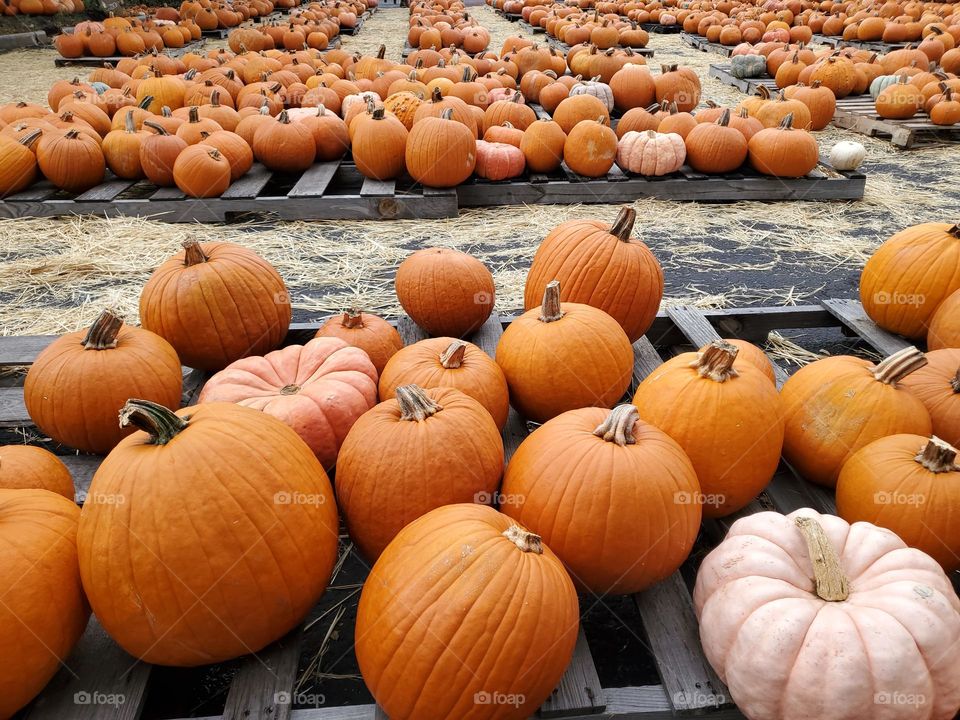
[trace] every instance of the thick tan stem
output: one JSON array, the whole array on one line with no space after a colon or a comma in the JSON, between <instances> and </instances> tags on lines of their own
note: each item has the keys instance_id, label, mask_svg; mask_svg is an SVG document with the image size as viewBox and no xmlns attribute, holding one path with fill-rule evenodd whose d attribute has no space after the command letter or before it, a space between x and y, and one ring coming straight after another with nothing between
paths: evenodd
<instances>
[{"instance_id":1,"label":"thick tan stem","mask_svg":"<svg viewBox=\"0 0 960 720\"><path fill-rule=\"evenodd\" d=\"M203 251L200 245L199 241L191 239L183 242L183 247L185 252L184 265L188 267L206 262L208 258Z\"/></svg>"},{"instance_id":2,"label":"thick tan stem","mask_svg":"<svg viewBox=\"0 0 960 720\"><path fill-rule=\"evenodd\" d=\"M561 319L564 314L561 308L560 295L560 284L558 280L553 280L547 284L544 293L539 320L542 322L553 322Z\"/></svg>"},{"instance_id":3,"label":"thick tan stem","mask_svg":"<svg viewBox=\"0 0 960 720\"><path fill-rule=\"evenodd\" d=\"M960 369L959 367L954 377L950 380L951 387L954 393L960 393Z\"/></svg>"},{"instance_id":4,"label":"thick tan stem","mask_svg":"<svg viewBox=\"0 0 960 720\"><path fill-rule=\"evenodd\" d=\"M464 357L467 343L461 340L454 340L440 356L440 361L442 366L447 369L455 369L461 367Z\"/></svg>"},{"instance_id":5,"label":"thick tan stem","mask_svg":"<svg viewBox=\"0 0 960 720\"><path fill-rule=\"evenodd\" d=\"M398 387L395 392L401 411L401 419L420 422L442 410L442 406L427 396L424 390L415 384L411 384Z\"/></svg>"},{"instance_id":6,"label":"thick tan stem","mask_svg":"<svg viewBox=\"0 0 960 720\"><path fill-rule=\"evenodd\" d=\"M689 365L696 369L700 377L704 377L721 383L738 376L738 371L732 367L739 351L736 346L723 340L715 340L708 345L698 354L698 358Z\"/></svg>"},{"instance_id":7,"label":"thick tan stem","mask_svg":"<svg viewBox=\"0 0 960 720\"><path fill-rule=\"evenodd\" d=\"M848 578L843 573L838 556L820 524L812 517L797 517L795 523L806 541L809 555L813 568L817 595L822 599L829 602L843 601L848 598L850 591Z\"/></svg>"},{"instance_id":8,"label":"thick tan stem","mask_svg":"<svg viewBox=\"0 0 960 720\"><path fill-rule=\"evenodd\" d=\"M105 309L93 322L82 342L85 349L103 350L115 348L117 344L117 336L123 324L123 320L121 316L111 309Z\"/></svg>"},{"instance_id":9,"label":"thick tan stem","mask_svg":"<svg viewBox=\"0 0 960 720\"><path fill-rule=\"evenodd\" d=\"M543 550L542 541L541 537L524 529L517 525L512 525L501 534L515 544L518 548L524 552L532 552L536 554L542 554Z\"/></svg>"},{"instance_id":10,"label":"thick tan stem","mask_svg":"<svg viewBox=\"0 0 960 720\"><path fill-rule=\"evenodd\" d=\"M933 473L942 473L960 470L955 463L958 450L938 437L932 436L914 459Z\"/></svg>"},{"instance_id":11,"label":"thick tan stem","mask_svg":"<svg viewBox=\"0 0 960 720\"><path fill-rule=\"evenodd\" d=\"M630 444L635 444L634 427L639 418L637 408L632 404L622 404L611 410L604 422L594 430L593 434L609 442L613 442L621 447Z\"/></svg>"},{"instance_id":12,"label":"thick tan stem","mask_svg":"<svg viewBox=\"0 0 960 720\"><path fill-rule=\"evenodd\" d=\"M361 311L356 308L351 308L343 313L342 322L343 327L351 329L364 327Z\"/></svg>"},{"instance_id":13,"label":"thick tan stem","mask_svg":"<svg viewBox=\"0 0 960 720\"><path fill-rule=\"evenodd\" d=\"M188 426L188 419L182 418L162 405L150 401L137 399L129 399L119 413L120 427L127 427L132 425L146 432L151 436L150 440L151 444L163 445L168 443Z\"/></svg>"},{"instance_id":14,"label":"thick tan stem","mask_svg":"<svg viewBox=\"0 0 960 720\"><path fill-rule=\"evenodd\" d=\"M873 374L877 380L886 384L894 385L905 377L928 364L926 356L916 347L911 346L889 356L874 367Z\"/></svg>"},{"instance_id":15,"label":"thick tan stem","mask_svg":"<svg viewBox=\"0 0 960 720\"><path fill-rule=\"evenodd\" d=\"M285 396L290 395L295 395L301 390L301 386L294 384L290 384L280 389L280 394Z\"/></svg>"},{"instance_id":16,"label":"thick tan stem","mask_svg":"<svg viewBox=\"0 0 960 720\"><path fill-rule=\"evenodd\" d=\"M629 242L636 217L636 212L632 207L624 206L621 209L614 223L611 227L609 232L620 240L625 242Z\"/></svg>"}]
</instances>

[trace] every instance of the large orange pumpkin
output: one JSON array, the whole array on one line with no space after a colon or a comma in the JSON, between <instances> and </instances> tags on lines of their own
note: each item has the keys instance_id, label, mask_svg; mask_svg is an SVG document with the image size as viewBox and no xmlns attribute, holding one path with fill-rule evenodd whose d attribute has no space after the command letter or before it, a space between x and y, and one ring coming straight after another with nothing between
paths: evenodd
<instances>
[{"instance_id":1,"label":"large orange pumpkin","mask_svg":"<svg viewBox=\"0 0 960 720\"><path fill-rule=\"evenodd\" d=\"M263 411L281 420L296 431L327 469L332 468L343 440L356 420L377 403L377 372L366 353L337 338L315 338L304 345L291 345L262 356L252 356L236 361L209 379L200 394L199 402L231 402Z\"/></svg>"},{"instance_id":2,"label":"large orange pumpkin","mask_svg":"<svg viewBox=\"0 0 960 720\"><path fill-rule=\"evenodd\" d=\"M157 268L143 289L140 299L141 325L167 339L177 351L182 362L191 367L207 370L217 370L242 357L265 353L276 348L286 335L291 319L290 301L284 282L274 268L249 249L228 242L213 242L202 245L193 239L184 243L184 250Z\"/></svg>"},{"instance_id":3,"label":"large orange pumpkin","mask_svg":"<svg viewBox=\"0 0 960 720\"><path fill-rule=\"evenodd\" d=\"M131 399L121 413L121 423L143 429L125 439L103 461L94 478L81 516L78 540L83 585L92 606L103 627L125 651L150 663L175 666L194 666L215 663L260 650L296 626L324 592L337 556L338 519L331 486L318 459L291 428L265 413L227 403L202 404L174 413L154 403Z\"/></svg>"},{"instance_id":4,"label":"large orange pumpkin","mask_svg":"<svg viewBox=\"0 0 960 720\"><path fill-rule=\"evenodd\" d=\"M612 226L595 220L574 220L563 223L550 232L540 245L530 267L524 290L524 304L526 311L537 307L542 300L546 285L552 280L560 281L562 301L587 304L605 311L620 323L632 344L647 331L655 318L663 293L663 273L657 260L643 242L631 237L636 211L630 207L623 207Z\"/></svg>"},{"instance_id":5,"label":"large orange pumpkin","mask_svg":"<svg viewBox=\"0 0 960 720\"><path fill-rule=\"evenodd\" d=\"M390 358L403 347L403 342L396 328L380 317L369 313L363 313L356 309L351 309L340 315L331 317L317 330L316 337L337 337L365 351L373 363L378 373L382 372Z\"/></svg>"},{"instance_id":6,"label":"large orange pumpkin","mask_svg":"<svg viewBox=\"0 0 960 720\"><path fill-rule=\"evenodd\" d=\"M778 464L783 441L784 429L780 400L775 388L761 370L749 363L733 366L738 354L738 348L724 341L715 341L698 353L684 353L673 358L658 368L639 385L634 400L642 419L662 430L679 443L693 463L703 494L693 502L702 502L705 517L719 517L727 515L745 506L760 493L773 477Z\"/></svg>"},{"instance_id":7,"label":"large orange pumpkin","mask_svg":"<svg viewBox=\"0 0 960 720\"><path fill-rule=\"evenodd\" d=\"M903 379L926 364L926 358L915 348L907 348L875 365L867 360L850 356L837 356L815 361L796 372L784 385L781 392L786 424L783 452L785 458L805 479L827 486L834 486L844 462L856 451L872 441L892 434L907 433L929 436L932 430L930 415L921 401L899 383Z\"/></svg>"},{"instance_id":8,"label":"large orange pumpkin","mask_svg":"<svg viewBox=\"0 0 960 720\"><path fill-rule=\"evenodd\" d=\"M497 426L502 429L506 423L509 410L509 401L507 383L502 371L495 361L476 345L453 338L441 337L421 341L402 349L392 357L381 375L379 383L379 396L383 400L393 397L398 387L402 385L414 384L426 389L444 387L454 388L475 399L489 411Z\"/></svg>"},{"instance_id":9,"label":"large orange pumpkin","mask_svg":"<svg viewBox=\"0 0 960 720\"><path fill-rule=\"evenodd\" d=\"M894 235L882 244L866 263L860 279L860 298L866 312L877 324L891 332L898 333L912 339L924 337L930 320L940 303L960 287L960 226L947 223L925 223L907 228Z\"/></svg>"},{"instance_id":10,"label":"large orange pumpkin","mask_svg":"<svg viewBox=\"0 0 960 720\"><path fill-rule=\"evenodd\" d=\"M946 348L960 348L960 289L949 295L937 308L931 318L928 326L927 337L928 350L936 350Z\"/></svg>"},{"instance_id":11,"label":"large orange pumpkin","mask_svg":"<svg viewBox=\"0 0 960 720\"><path fill-rule=\"evenodd\" d=\"M949 573L960 568L960 525L955 521L960 513L960 468L956 463L957 449L936 437L931 438L910 434L897 434L878 439L853 454L844 465L837 483L837 511L842 518L850 523L864 521L890 529L908 544L929 554Z\"/></svg>"},{"instance_id":12,"label":"large orange pumpkin","mask_svg":"<svg viewBox=\"0 0 960 720\"><path fill-rule=\"evenodd\" d=\"M0 446L0 489L44 489L64 496L72 501L75 495L74 485L71 474L65 464L56 456L40 447L25 445Z\"/></svg>"},{"instance_id":13,"label":"large orange pumpkin","mask_svg":"<svg viewBox=\"0 0 960 720\"><path fill-rule=\"evenodd\" d=\"M117 421L119 411L129 397L138 397L179 407L182 390L182 370L177 354L168 342L152 332L125 324L119 316L108 310L101 313L88 330L69 333L56 340L39 354L28 372L24 385L24 402L32 420L46 434L58 442L86 452L104 454L132 431L121 428Z\"/></svg>"},{"instance_id":14,"label":"large orange pumpkin","mask_svg":"<svg viewBox=\"0 0 960 720\"><path fill-rule=\"evenodd\" d=\"M508 464L501 493L502 511L543 538L565 564L577 586L597 594L638 592L669 576L687 559L700 527L701 505L695 501L701 491L693 466L681 447L663 431L638 419L636 406L627 404L608 411L597 407L572 410L553 418L524 440Z\"/></svg>"},{"instance_id":15,"label":"large orange pumpkin","mask_svg":"<svg viewBox=\"0 0 960 720\"><path fill-rule=\"evenodd\" d=\"M946 348L926 353L928 364L904 378L901 384L922 402L930 414L933 433L953 446L960 446L960 349Z\"/></svg>"},{"instance_id":16,"label":"large orange pumpkin","mask_svg":"<svg viewBox=\"0 0 960 720\"><path fill-rule=\"evenodd\" d=\"M24 489L0 489L0 585L3 589L0 616L0 717L9 718L33 699L54 675L83 633L90 615L81 585L77 561L77 524L80 511L73 502L46 490Z\"/></svg>"},{"instance_id":17,"label":"large orange pumpkin","mask_svg":"<svg viewBox=\"0 0 960 720\"><path fill-rule=\"evenodd\" d=\"M475 400L458 390L447 388L424 390L413 384L396 388L396 398L380 403L356 422L343 443L337 465L336 483L338 498L350 534L365 557L374 560L403 527L436 507L462 502L485 502L499 486L503 468L504 451L499 431L486 409Z\"/></svg>"},{"instance_id":18,"label":"large orange pumpkin","mask_svg":"<svg viewBox=\"0 0 960 720\"><path fill-rule=\"evenodd\" d=\"M621 326L605 312L585 304L560 302L561 285L555 280L547 284L541 307L529 310L512 322L503 334L497 346L496 359L507 379L511 401L520 414L530 420L543 422L565 411L590 406L611 407L622 397L629 385L633 362L632 346Z\"/></svg>"},{"instance_id":19,"label":"large orange pumpkin","mask_svg":"<svg viewBox=\"0 0 960 720\"><path fill-rule=\"evenodd\" d=\"M579 627L577 594L561 562L537 537L489 507L471 503L438 508L403 529L375 564L363 588L357 613L356 654L366 686L391 720L419 720L425 718L468 718L472 720L520 720L530 717L555 688L571 658Z\"/></svg>"},{"instance_id":20,"label":"large orange pumpkin","mask_svg":"<svg viewBox=\"0 0 960 720\"><path fill-rule=\"evenodd\" d=\"M495 292L492 274L479 260L465 253L449 248L425 248L417 251L408 256L397 269L395 287L398 299L404 310L417 324L431 335L461 337L477 331L489 317L495 303Z\"/></svg>"}]
</instances>

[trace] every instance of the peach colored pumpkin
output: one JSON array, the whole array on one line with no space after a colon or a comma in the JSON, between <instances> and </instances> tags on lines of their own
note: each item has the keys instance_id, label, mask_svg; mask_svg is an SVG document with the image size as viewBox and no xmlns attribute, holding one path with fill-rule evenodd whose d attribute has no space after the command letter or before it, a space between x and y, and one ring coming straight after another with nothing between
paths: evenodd
<instances>
[{"instance_id":1,"label":"peach colored pumpkin","mask_svg":"<svg viewBox=\"0 0 960 720\"><path fill-rule=\"evenodd\" d=\"M264 355L244 358L233 363L208 380L200 395L199 402L230 402L260 410L276 417L295 430L328 470L334 465L341 445L348 432L358 418L377 403L377 372L367 353L338 338L325 337L312 339L304 345L291 345Z\"/></svg>"},{"instance_id":2,"label":"peach colored pumpkin","mask_svg":"<svg viewBox=\"0 0 960 720\"><path fill-rule=\"evenodd\" d=\"M643 132L629 131L619 141L617 151L616 163L622 170L648 176L660 176L678 171L686 159L686 146L682 137L674 133L661 133L650 130Z\"/></svg>"},{"instance_id":3,"label":"peach colored pumpkin","mask_svg":"<svg viewBox=\"0 0 960 720\"><path fill-rule=\"evenodd\" d=\"M526 162L524 154L519 147L504 143L480 140L476 141L476 161L475 172L477 176L494 181L502 180L519 176L524 172Z\"/></svg>"}]
</instances>

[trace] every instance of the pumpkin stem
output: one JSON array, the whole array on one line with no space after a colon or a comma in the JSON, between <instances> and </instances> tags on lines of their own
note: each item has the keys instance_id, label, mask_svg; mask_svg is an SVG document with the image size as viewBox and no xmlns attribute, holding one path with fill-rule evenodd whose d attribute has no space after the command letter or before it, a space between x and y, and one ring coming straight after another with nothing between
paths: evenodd
<instances>
[{"instance_id":1,"label":"pumpkin stem","mask_svg":"<svg viewBox=\"0 0 960 720\"><path fill-rule=\"evenodd\" d=\"M124 428L132 425L150 435L150 444L161 445L167 444L188 426L188 420L180 417L164 406L150 401L138 399L129 399L119 413L120 426Z\"/></svg>"},{"instance_id":2,"label":"pumpkin stem","mask_svg":"<svg viewBox=\"0 0 960 720\"><path fill-rule=\"evenodd\" d=\"M203 251L199 241L192 239L184 241L182 245L185 251L184 264L187 267L197 265L206 262L208 258Z\"/></svg>"},{"instance_id":3,"label":"pumpkin stem","mask_svg":"<svg viewBox=\"0 0 960 720\"><path fill-rule=\"evenodd\" d=\"M136 133L137 130L134 119L134 112L132 109L127 112L124 122L125 126L125 132L130 133Z\"/></svg>"},{"instance_id":4,"label":"pumpkin stem","mask_svg":"<svg viewBox=\"0 0 960 720\"><path fill-rule=\"evenodd\" d=\"M441 91L439 87L434 87L431 97L431 101L435 103L439 102L443 99Z\"/></svg>"},{"instance_id":5,"label":"pumpkin stem","mask_svg":"<svg viewBox=\"0 0 960 720\"><path fill-rule=\"evenodd\" d=\"M146 120L143 125L152 129L159 135L169 135L169 134L164 127L152 121Z\"/></svg>"},{"instance_id":6,"label":"pumpkin stem","mask_svg":"<svg viewBox=\"0 0 960 720\"><path fill-rule=\"evenodd\" d=\"M341 323L343 327L350 329L356 328L364 326L362 318L362 314L360 310L356 308L351 308L344 312Z\"/></svg>"},{"instance_id":7,"label":"pumpkin stem","mask_svg":"<svg viewBox=\"0 0 960 720\"><path fill-rule=\"evenodd\" d=\"M723 127L727 127L729 125L730 115L730 108L725 108L722 112L721 116L716 122L716 124Z\"/></svg>"},{"instance_id":8,"label":"pumpkin stem","mask_svg":"<svg viewBox=\"0 0 960 720\"><path fill-rule=\"evenodd\" d=\"M886 384L894 385L913 372L927 365L928 361L924 353L915 347L911 346L889 356L875 366L873 372L875 379Z\"/></svg>"},{"instance_id":9,"label":"pumpkin stem","mask_svg":"<svg viewBox=\"0 0 960 720\"><path fill-rule=\"evenodd\" d=\"M547 283L544 293L539 320L547 323L559 320L565 315L561 308L560 295L560 284L558 280L554 280Z\"/></svg>"},{"instance_id":10,"label":"pumpkin stem","mask_svg":"<svg viewBox=\"0 0 960 720\"><path fill-rule=\"evenodd\" d=\"M624 206L621 209L614 223L608 232L624 242L629 242L636 217L636 212L632 207Z\"/></svg>"},{"instance_id":11,"label":"pumpkin stem","mask_svg":"<svg viewBox=\"0 0 960 720\"><path fill-rule=\"evenodd\" d=\"M542 541L541 537L524 529L518 525L512 525L501 534L515 544L518 548L524 552L532 552L539 555L543 553Z\"/></svg>"},{"instance_id":12,"label":"pumpkin stem","mask_svg":"<svg viewBox=\"0 0 960 720\"><path fill-rule=\"evenodd\" d=\"M793 113L788 113L783 119L779 125L779 129L791 130L793 121Z\"/></svg>"},{"instance_id":13,"label":"pumpkin stem","mask_svg":"<svg viewBox=\"0 0 960 720\"><path fill-rule=\"evenodd\" d=\"M453 113L453 108L446 108L441 112L440 118L447 120L451 120Z\"/></svg>"},{"instance_id":14,"label":"pumpkin stem","mask_svg":"<svg viewBox=\"0 0 960 720\"><path fill-rule=\"evenodd\" d=\"M957 471L958 469L955 462L958 450L938 437L932 436L914 459L927 469L936 474Z\"/></svg>"},{"instance_id":15,"label":"pumpkin stem","mask_svg":"<svg viewBox=\"0 0 960 720\"><path fill-rule=\"evenodd\" d=\"M956 238L960 239L960 221L947 230L948 234L949 234Z\"/></svg>"},{"instance_id":16,"label":"pumpkin stem","mask_svg":"<svg viewBox=\"0 0 960 720\"><path fill-rule=\"evenodd\" d=\"M446 369L455 369L461 367L464 357L467 343L461 340L455 340L440 354L440 361L442 366Z\"/></svg>"},{"instance_id":17,"label":"pumpkin stem","mask_svg":"<svg viewBox=\"0 0 960 720\"><path fill-rule=\"evenodd\" d=\"M188 112L188 123L199 123L199 114L198 116L199 108L196 106L191 106Z\"/></svg>"},{"instance_id":18,"label":"pumpkin stem","mask_svg":"<svg viewBox=\"0 0 960 720\"><path fill-rule=\"evenodd\" d=\"M611 410L604 422L595 429L593 434L608 442L613 442L620 447L630 444L635 444L633 429L639 418L637 407L630 403L620 405Z\"/></svg>"},{"instance_id":19,"label":"pumpkin stem","mask_svg":"<svg viewBox=\"0 0 960 720\"><path fill-rule=\"evenodd\" d=\"M950 382L952 389L954 393L960 393L960 369L959 367L954 377Z\"/></svg>"},{"instance_id":20,"label":"pumpkin stem","mask_svg":"<svg viewBox=\"0 0 960 720\"><path fill-rule=\"evenodd\" d=\"M700 377L705 377L721 383L740 375L733 366L739 350L736 346L723 340L715 340L708 345L698 354L698 358L689 365L696 369Z\"/></svg>"},{"instance_id":21,"label":"pumpkin stem","mask_svg":"<svg viewBox=\"0 0 960 720\"><path fill-rule=\"evenodd\" d=\"M84 349L104 350L116 348L117 343L117 336L123 324L123 320L121 316L111 309L104 309L92 324L82 342Z\"/></svg>"},{"instance_id":22,"label":"pumpkin stem","mask_svg":"<svg viewBox=\"0 0 960 720\"><path fill-rule=\"evenodd\" d=\"M809 555L813 568L817 595L822 599L829 602L843 601L848 598L850 591L848 578L843 573L838 556L819 522L812 517L797 517L794 522L806 541Z\"/></svg>"},{"instance_id":23,"label":"pumpkin stem","mask_svg":"<svg viewBox=\"0 0 960 720\"><path fill-rule=\"evenodd\" d=\"M297 394L300 390L301 386L294 384L284 386L280 391L280 394L285 396Z\"/></svg>"},{"instance_id":24,"label":"pumpkin stem","mask_svg":"<svg viewBox=\"0 0 960 720\"><path fill-rule=\"evenodd\" d=\"M415 384L396 387L396 397L400 407L402 420L411 420L420 422L442 410L442 406L427 396L424 390Z\"/></svg>"}]
</instances>

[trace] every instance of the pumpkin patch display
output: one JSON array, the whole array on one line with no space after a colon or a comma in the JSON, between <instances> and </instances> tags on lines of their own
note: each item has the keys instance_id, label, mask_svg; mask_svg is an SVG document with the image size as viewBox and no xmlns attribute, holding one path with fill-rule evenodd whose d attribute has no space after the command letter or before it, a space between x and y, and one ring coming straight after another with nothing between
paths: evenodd
<instances>
[{"instance_id":1,"label":"pumpkin patch display","mask_svg":"<svg viewBox=\"0 0 960 720\"><path fill-rule=\"evenodd\" d=\"M349 534L367 560L375 560L405 526L437 507L465 502L484 502L483 498L492 498L499 485L503 470L504 450L498 427L485 407L461 391L446 387L423 389L415 385L403 385L395 389L395 397L384 401L359 418L346 437L338 458L336 481L338 503L344 514Z\"/></svg>"},{"instance_id":2,"label":"pumpkin patch display","mask_svg":"<svg viewBox=\"0 0 960 720\"><path fill-rule=\"evenodd\" d=\"M550 420L523 441L508 464L501 493L508 501L501 511L538 534L566 565L576 585L598 595L638 592L671 575L688 557L700 527L701 505L694 501L701 491L693 466L681 447L665 433L639 419L634 405L620 405L610 411L600 408L573 409ZM582 466L591 468L589 475L578 471Z\"/></svg>"},{"instance_id":3,"label":"pumpkin patch display","mask_svg":"<svg viewBox=\"0 0 960 720\"><path fill-rule=\"evenodd\" d=\"M561 562L537 536L495 509L475 504L460 504L437 508L404 528L378 559L364 585L357 610L356 653L365 685L392 720L413 720L426 717L520 720L530 717L555 688L571 658L580 626L577 593ZM509 628L511 632L476 632L475 617L494 628ZM477 697L510 698L513 703L477 703Z\"/></svg>"},{"instance_id":4,"label":"pumpkin patch display","mask_svg":"<svg viewBox=\"0 0 960 720\"><path fill-rule=\"evenodd\" d=\"M750 363L734 364L739 352L737 347L721 339L706 346L702 352L680 354L663 364L641 382L633 399L643 420L664 431L684 449L695 469L702 495L691 500L702 504L705 517L722 517L742 508L757 496L771 480L778 465L784 437L784 423L780 397L764 372Z\"/></svg>"},{"instance_id":5,"label":"pumpkin patch display","mask_svg":"<svg viewBox=\"0 0 960 720\"><path fill-rule=\"evenodd\" d=\"M5 649L0 655L0 717L11 718L38 694L60 668L83 633L89 617L89 610L81 584L78 566L77 531L80 511L73 501L43 489L11 489L3 485L0 489L0 582L4 588L3 601L0 605L0 647Z\"/></svg>"},{"instance_id":6,"label":"pumpkin patch display","mask_svg":"<svg viewBox=\"0 0 960 720\"><path fill-rule=\"evenodd\" d=\"M933 558L908 546L894 533L866 522L853 523L804 508L786 516L765 511L736 520L723 542L706 557L699 570L693 596L704 653L743 714L753 720L778 720L810 713L827 718L840 703L863 717L880 717L895 705L884 698L907 697L915 700L904 715L950 720L960 709L960 693L954 669L960 660L960 601L945 574ZM809 672L816 673L816 682L797 682Z\"/></svg>"},{"instance_id":7,"label":"pumpkin patch display","mask_svg":"<svg viewBox=\"0 0 960 720\"><path fill-rule=\"evenodd\" d=\"M329 318L318 330L315 337L334 337L344 340L347 344L362 349L369 357L379 375L393 355L403 347L403 342L396 328L381 317L352 308L339 315Z\"/></svg>"},{"instance_id":8,"label":"pumpkin patch display","mask_svg":"<svg viewBox=\"0 0 960 720\"><path fill-rule=\"evenodd\" d=\"M131 399L121 411L121 424L142 430L124 439L104 460L94 476L81 516L77 542L84 590L101 625L126 652L149 663L174 666L195 666L219 662L262 649L297 625L324 592L337 556L338 518L331 485L317 457L292 429L271 415L230 403L205 403L175 413L155 403Z\"/></svg>"},{"instance_id":9,"label":"pumpkin patch display","mask_svg":"<svg viewBox=\"0 0 960 720\"><path fill-rule=\"evenodd\" d=\"M180 404L182 385L181 363L173 347L162 337L147 330L124 324L120 315L105 309L87 329L63 335L42 351L31 366L24 381L24 403L33 422L47 435L56 441L85 452L104 454L133 430L121 428L117 422L117 415L129 397L139 396L176 407Z\"/></svg>"},{"instance_id":10,"label":"pumpkin patch display","mask_svg":"<svg viewBox=\"0 0 960 720\"><path fill-rule=\"evenodd\" d=\"M75 495L74 484L70 471L57 456L39 447L27 445L2 445L0 449L0 489L39 489L48 490L63 496L72 501Z\"/></svg>"},{"instance_id":11,"label":"pumpkin patch display","mask_svg":"<svg viewBox=\"0 0 960 720\"><path fill-rule=\"evenodd\" d=\"M568 410L593 406L611 408L623 395L629 385L633 360L631 344L620 324L606 312L585 304L570 302L562 303L560 282L552 280L545 287L541 306L527 311L512 322L502 335L496 349L496 360L507 380L512 405L527 419L543 422Z\"/></svg>"},{"instance_id":12,"label":"pumpkin patch display","mask_svg":"<svg viewBox=\"0 0 960 720\"><path fill-rule=\"evenodd\" d=\"M213 242L202 245L193 239L184 243L184 250L158 267L144 287L140 297L140 316L143 327L157 333L174 347L182 363L198 369L218 370L243 357L265 353L278 347L286 335L291 319L290 299L284 283L274 268L252 251L232 243Z\"/></svg>"},{"instance_id":13,"label":"pumpkin patch display","mask_svg":"<svg viewBox=\"0 0 960 720\"><path fill-rule=\"evenodd\" d=\"M199 402L231 402L262 411L276 417L295 430L311 449L326 469L332 469L344 438L357 419L377 403L377 372L366 353L338 338L315 338L302 346L291 345L262 356L242 358L211 377L205 384L199 396Z\"/></svg>"}]
</instances>

